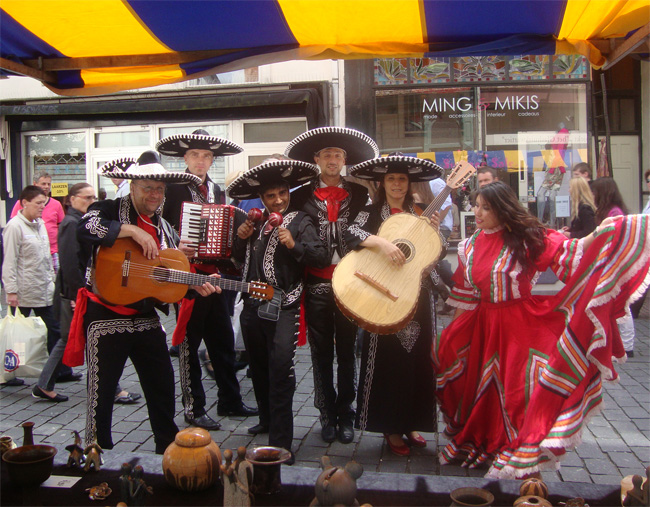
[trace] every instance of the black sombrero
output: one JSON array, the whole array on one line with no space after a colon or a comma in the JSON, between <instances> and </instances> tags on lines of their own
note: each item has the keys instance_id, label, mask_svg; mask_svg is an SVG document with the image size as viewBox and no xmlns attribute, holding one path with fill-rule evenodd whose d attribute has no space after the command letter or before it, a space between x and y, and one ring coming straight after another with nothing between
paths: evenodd
<instances>
[{"instance_id":1,"label":"black sombrero","mask_svg":"<svg viewBox=\"0 0 650 507\"><path fill-rule=\"evenodd\" d=\"M341 127L323 127L310 130L298 136L290 142L285 151L285 155L292 159L313 163L315 154L326 148L338 148L346 151L346 165L357 164L366 160L377 157L379 153L377 144L367 135L353 129Z\"/></svg>"},{"instance_id":2,"label":"black sombrero","mask_svg":"<svg viewBox=\"0 0 650 507\"><path fill-rule=\"evenodd\" d=\"M192 183L201 184L201 179L193 174L182 172L172 172L165 169L161 164L159 154L154 151L150 150L142 153L136 161L122 169L119 161L125 159L119 159L104 165L99 171L102 176L109 178L114 178L134 180L147 179L169 183L187 184ZM108 167L110 170L101 171L104 167Z\"/></svg>"},{"instance_id":3,"label":"black sombrero","mask_svg":"<svg viewBox=\"0 0 650 507\"><path fill-rule=\"evenodd\" d=\"M348 168L348 175L362 179L381 181L386 173L402 173L408 175L410 182L419 182L431 180L442 176L444 171L442 167L429 160L414 157L404 156L389 156L385 157L380 157L365 161L352 167Z\"/></svg>"},{"instance_id":4,"label":"black sombrero","mask_svg":"<svg viewBox=\"0 0 650 507\"><path fill-rule=\"evenodd\" d=\"M198 129L190 134L179 134L166 137L160 140L156 145L156 150L162 154L174 157L183 157L187 151L191 149L208 150L212 152L214 156L223 156L234 155L242 152L243 148L233 142L223 138L212 136L206 131L202 129Z\"/></svg>"},{"instance_id":5,"label":"black sombrero","mask_svg":"<svg viewBox=\"0 0 650 507\"><path fill-rule=\"evenodd\" d=\"M260 189L270 184L286 182L290 189L297 187L318 176L319 170L317 166L313 164L301 161L293 160L270 160L252 168L246 171L233 180L226 190L229 197L235 199L253 199L259 197L259 193Z\"/></svg>"},{"instance_id":6,"label":"black sombrero","mask_svg":"<svg viewBox=\"0 0 650 507\"><path fill-rule=\"evenodd\" d=\"M126 171L128 168L136 163L136 159L132 157L124 157L122 158L116 159L106 163L97 170L100 175L103 176L107 173L110 173L117 170L122 171Z\"/></svg>"}]
</instances>

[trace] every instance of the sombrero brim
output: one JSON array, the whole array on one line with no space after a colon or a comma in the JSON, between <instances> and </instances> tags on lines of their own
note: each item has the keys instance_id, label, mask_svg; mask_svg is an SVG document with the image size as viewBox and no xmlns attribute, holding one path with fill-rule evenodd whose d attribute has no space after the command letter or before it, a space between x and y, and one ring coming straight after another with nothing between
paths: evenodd
<instances>
[{"instance_id":1,"label":"sombrero brim","mask_svg":"<svg viewBox=\"0 0 650 507\"><path fill-rule=\"evenodd\" d=\"M183 157L188 150L192 149L209 150L216 156L223 156L234 155L242 152L243 148L237 144L226 139L213 136L209 136L197 134L181 134L165 137L156 144L156 150L161 154L174 157Z\"/></svg>"},{"instance_id":2,"label":"sombrero brim","mask_svg":"<svg viewBox=\"0 0 650 507\"><path fill-rule=\"evenodd\" d=\"M313 163L315 154L324 148L339 148L346 151L346 164L350 166L378 156L379 152L377 144L368 136L356 130L342 127L324 127L308 131L296 137L286 148L285 155L292 159Z\"/></svg>"},{"instance_id":3,"label":"sombrero brim","mask_svg":"<svg viewBox=\"0 0 650 507\"><path fill-rule=\"evenodd\" d=\"M384 176L388 173L402 173L408 175L410 182L417 182L428 181L442 176L444 171L443 168L431 161L414 157L400 156L390 156L386 157L380 157L365 161L354 166L348 169L348 175L359 178L369 180L382 181Z\"/></svg>"},{"instance_id":4,"label":"sombrero brim","mask_svg":"<svg viewBox=\"0 0 650 507\"><path fill-rule=\"evenodd\" d=\"M102 166L97 170L100 175L104 175L105 173L109 173L115 171L126 171L130 167L136 163L136 159L131 157L125 157L110 161Z\"/></svg>"},{"instance_id":5,"label":"sombrero brim","mask_svg":"<svg viewBox=\"0 0 650 507\"><path fill-rule=\"evenodd\" d=\"M286 182L290 189L297 187L318 176L319 171L316 165L301 161L293 160L274 160L259 165L250 169L239 176L228 186L226 190L229 197L235 199L253 199L259 197L259 193L260 189L267 185L277 183Z\"/></svg>"},{"instance_id":6,"label":"sombrero brim","mask_svg":"<svg viewBox=\"0 0 650 507\"><path fill-rule=\"evenodd\" d=\"M185 184L194 183L198 185L201 184L201 180L198 176L184 172L175 172L167 171L162 165L155 163L142 165L136 164L130 167L128 171L116 170L100 173L103 177L136 180L142 180L147 179L169 183Z\"/></svg>"}]
</instances>

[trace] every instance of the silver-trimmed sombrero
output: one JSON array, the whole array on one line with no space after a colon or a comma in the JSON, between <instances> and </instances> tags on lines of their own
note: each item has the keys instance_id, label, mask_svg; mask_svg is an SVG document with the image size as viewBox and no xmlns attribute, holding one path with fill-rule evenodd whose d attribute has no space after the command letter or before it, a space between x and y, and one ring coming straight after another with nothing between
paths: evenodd
<instances>
[{"instance_id":1,"label":"silver-trimmed sombrero","mask_svg":"<svg viewBox=\"0 0 650 507\"><path fill-rule=\"evenodd\" d=\"M285 155L291 159L314 163L314 155L325 148L340 148L346 152L346 164L350 166L378 156L379 154L378 147L374 140L362 132L353 129L342 127L323 127L310 130L298 136L290 142L285 151Z\"/></svg>"},{"instance_id":2,"label":"silver-trimmed sombrero","mask_svg":"<svg viewBox=\"0 0 650 507\"><path fill-rule=\"evenodd\" d=\"M128 170L128 168L136 163L136 159L132 157L124 157L122 158L116 159L106 163L97 170L100 175L103 176L107 173L112 172L116 170L124 171Z\"/></svg>"},{"instance_id":3,"label":"silver-trimmed sombrero","mask_svg":"<svg viewBox=\"0 0 650 507\"><path fill-rule=\"evenodd\" d=\"M292 160L269 160L244 172L235 179L226 189L227 193L230 198L247 200L259 197L259 193L260 189L270 184L285 182L288 184L290 189L300 186L308 181L317 177L319 173L319 169L316 165L302 161Z\"/></svg>"},{"instance_id":4,"label":"silver-trimmed sombrero","mask_svg":"<svg viewBox=\"0 0 650 507\"><path fill-rule=\"evenodd\" d=\"M380 157L365 161L352 167L348 168L348 175L362 179L379 181L383 180L384 175L388 173L400 173L407 174L410 182L419 182L428 181L442 176L444 171L442 167L429 160L413 157L392 155L394 156Z\"/></svg>"},{"instance_id":5,"label":"silver-trimmed sombrero","mask_svg":"<svg viewBox=\"0 0 650 507\"><path fill-rule=\"evenodd\" d=\"M125 169L121 169L118 163L122 158L104 165L99 171L100 175L109 178L114 178L134 180L148 179L170 183L187 184L192 183L201 184L201 179L197 176L184 172L174 172L166 170L161 164L159 154L154 151L150 150L142 153L135 163L131 164ZM101 169L108 166L111 170L102 172Z\"/></svg>"},{"instance_id":6,"label":"silver-trimmed sombrero","mask_svg":"<svg viewBox=\"0 0 650 507\"><path fill-rule=\"evenodd\" d=\"M187 151L191 149L208 150L212 152L214 156L225 156L234 155L242 152L244 148L233 142L223 138L212 136L206 131L202 129L198 129L190 134L178 134L169 136L162 139L156 144L156 150L164 155L175 157L183 157Z\"/></svg>"}]
</instances>

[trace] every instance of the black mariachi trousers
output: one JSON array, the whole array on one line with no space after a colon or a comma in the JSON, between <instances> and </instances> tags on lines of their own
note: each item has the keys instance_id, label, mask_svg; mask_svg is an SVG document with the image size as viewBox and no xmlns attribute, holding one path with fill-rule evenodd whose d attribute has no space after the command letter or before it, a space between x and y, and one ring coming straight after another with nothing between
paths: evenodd
<instances>
[{"instance_id":1,"label":"black mariachi trousers","mask_svg":"<svg viewBox=\"0 0 650 507\"><path fill-rule=\"evenodd\" d=\"M239 384L234 367L235 361L234 336L229 310L229 302L225 294L212 294L208 296L195 298L192 313L187 325L186 336L179 348L180 377L185 416L190 419L196 418L205 414L206 397L202 382L202 370L198 355L198 350L202 340L205 344L213 367L218 390L218 410L237 410L242 404Z\"/></svg>"},{"instance_id":2,"label":"black mariachi trousers","mask_svg":"<svg viewBox=\"0 0 650 507\"><path fill-rule=\"evenodd\" d=\"M355 345L357 326L342 314L335 303L330 280L311 277L307 280L305 299L305 308L309 342L311 351L315 392L315 407L319 409L322 426L335 425L339 422L352 425L355 413L352 407L356 394L355 379ZM337 380L338 394L334 386L333 366L335 349L337 361Z\"/></svg>"},{"instance_id":3,"label":"black mariachi trousers","mask_svg":"<svg viewBox=\"0 0 650 507\"><path fill-rule=\"evenodd\" d=\"M174 374L166 343L166 337L156 311L130 316L121 315L89 300L84 320L87 337L86 350L88 370L87 395L86 445L95 441L104 449L114 448L111 434L112 416L116 387L122 374L127 358L130 358L136 370L146 400L150 423L154 434L155 452L161 455L174 439L178 429L175 423Z\"/></svg>"},{"instance_id":4,"label":"black mariachi trousers","mask_svg":"<svg viewBox=\"0 0 650 507\"><path fill-rule=\"evenodd\" d=\"M269 445L276 446L291 450L293 435L293 413L292 406L296 383L294 363L299 323L299 308L280 310L278 322L261 319L257 313L258 306L247 299L240 317L241 327L246 349L248 351L251 376L259 411L260 424L269 426Z\"/></svg>"}]
</instances>

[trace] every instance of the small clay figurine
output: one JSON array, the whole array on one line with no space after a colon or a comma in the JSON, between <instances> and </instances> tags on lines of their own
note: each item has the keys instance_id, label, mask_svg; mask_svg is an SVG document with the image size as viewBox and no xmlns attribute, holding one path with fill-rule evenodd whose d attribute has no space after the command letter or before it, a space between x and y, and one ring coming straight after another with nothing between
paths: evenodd
<instances>
[{"instance_id":1,"label":"small clay figurine","mask_svg":"<svg viewBox=\"0 0 650 507\"><path fill-rule=\"evenodd\" d=\"M224 507L229 507L233 506L234 491L236 487L236 482L234 470L234 466L232 463L232 459L233 455L231 449L226 449L223 453L225 463L220 466L220 476L224 491L223 504Z\"/></svg>"},{"instance_id":2,"label":"small clay figurine","mask_svg":"<svg viewBox=\"0 0 650 507\"><path fill-rule=\"evenodd\" d=\"M70 454L67 463L67 467L81 466L85 460L84 455L84 450L81 446L81 438L78 432L76 430L71 433L74 435L74 444L69 445L65 449L70 452Z\"/></svg>"},{"instance_id":3,"label":"small clay figurine","mask_svg":"<svg viewBox=\"0 0 650 507\"><path fill-rule=\"evenodd\" d=\"M649 484L650 482L650 467L646 467L646 481L639 475L632 476L632 489L628 490L626 495L622 502L623 506L650 506Z\"/></svg>"},{"instance_id":4,"label":"small clay figurine","mask_svg":"<svg viewBox=\"0 0 650 507\"><path fill-rule=\"evenodd\" d=\"M84 471L89 471L93 467L96 472L99 472L101 468L101 455L103 451L97 443L93 443L86 447L84 451L86 462L84 467Z\"/></svg>"},{"instance_id":5,"label":"small clay figurine","mask_svg":"<svg viewBox=\"0 0 650 507\"><path fill-rule=\"evenodd\" d=\"M148 494L153 496L153 488L147 485L143 478L143 474L144 474L142 466L138 465L133 468L133 470L129 490L129 495L130 501L126 502L130 506L140 507L145 505L145 496Z\"/></svg>"},{"instance_id":6,"label":"small clay figurine","mask_svg":"<svg viewBox=\"0 0 650 507\"><path fill-rule=\"evenodd\" d=\"M333 467L328 456L321 457L321 467L323 471L318 478L315 487L315 492L316 496L309 506L332 506L336 505L349 506L359 506L356 496L357 488L356 481L363 473L363 469L360 464L350 461L344 468L338 467Z\"/></svg>"},{"instance_id":7,"label":"small clay figurine","mask_svg":"<svg viewBox=\"0 0 650 507\"><path fill-rule=\"evenodd\" d=\"M237 459L234 464L236 483L236 487L233 501L234 501L233 505L239 507L250 507L253 499L250 489L253 479L253 465L245 459L246 451L246 447L240 446L237 451L238 455Z\"/></svg>"},{"instance_id":8,"label":"small clay figurine","mask_svg":"<svg viewBox=\"0 0 650 507\"><path fill-rule=\"evenodd\" d=\"M132 471L132 465L129 463L124 463L121 465L120 488L120 493L122 502L126 505L129 500L130 491L129 487L132 479L131 475Z\"/></svg>"},{"instance_id":9,"label":"small clay figurine","mask_svg":"<svg viewBox=\"0 0 650 507\"><path fill-rule=\"evenodd\" d=\"M100 484L87 489L84 491L89 492L89 498L92 500L104 500L112 493L112 489L108 485L106 482Z\"/></svg>"}]
</instances>

